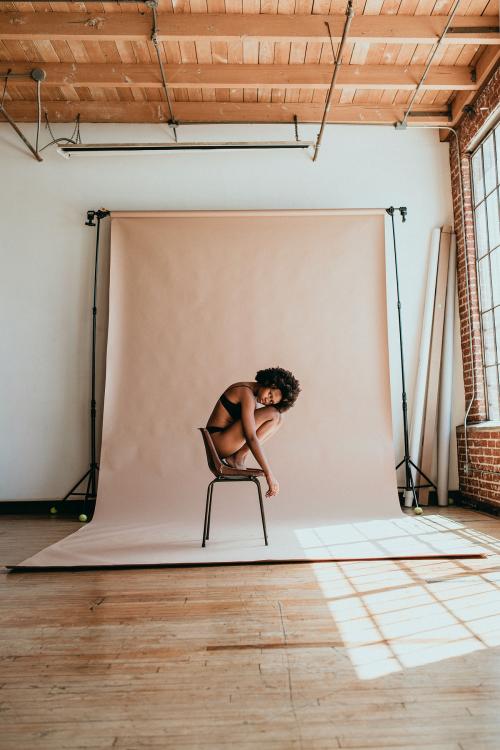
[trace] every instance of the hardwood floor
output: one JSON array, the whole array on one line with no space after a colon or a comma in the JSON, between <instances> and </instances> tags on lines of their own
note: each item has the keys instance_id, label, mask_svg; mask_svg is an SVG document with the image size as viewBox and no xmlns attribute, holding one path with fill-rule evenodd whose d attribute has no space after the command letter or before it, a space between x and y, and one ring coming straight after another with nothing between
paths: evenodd
<instances>
[{"instance_id":1,"label":"hardwood floor","mask_svg":"<svg viewBox=\"0 0 500 750\"><path fill-rule=\"evenodd\" d=\"M500 519L456 507L438 511L467 527L461 532L485 545L490 555L486 559L272 565L7 574L4 568L0 579L0 750L111 748L134 750L145 747L187 750L332 750L336 748L419 750L497 750L500 746ZM0 516L0 561L21 560L80 526L63 519Z\"/></svg>"}]
</instances>

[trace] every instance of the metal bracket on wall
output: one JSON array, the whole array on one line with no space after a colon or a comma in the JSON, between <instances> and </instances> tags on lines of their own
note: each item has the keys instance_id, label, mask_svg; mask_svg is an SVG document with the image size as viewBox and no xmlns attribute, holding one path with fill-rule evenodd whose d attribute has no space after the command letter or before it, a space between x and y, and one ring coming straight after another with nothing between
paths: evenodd
<instances>
[{"instance_id":1,"label":"metal bracket on wall","mask_svg":"<svg viewBox=\"0 0 500 750\"><path fill-rule=\"evenodd\" d=\"M299 141L298 120L297 115L294 114L293 118L294 124L295 138L296 142L300 142Z\"/></svg>"},{"instance_id":2,"label":"metal bracket on wall","mask_svg":"<svg viewBox=\"0 0 500 750\"><path fill-rule=\"evenodd\" d=\"M5 80L2 97L0 103L0 113L7 121L32 154L37 161L42 162L43 160L39 153L39 138L41 119L41 83L45 80L46 76L45 71L40 68L33 68L30 73L24 74L14 74L10 71L0 75L0 79ZM37 92L37 125L35 146L34 147L21 131L15 122L8 113L5 107L4 102L9 80L14 79L28 79L35 81Z\"/></svg>"}]
</instances>

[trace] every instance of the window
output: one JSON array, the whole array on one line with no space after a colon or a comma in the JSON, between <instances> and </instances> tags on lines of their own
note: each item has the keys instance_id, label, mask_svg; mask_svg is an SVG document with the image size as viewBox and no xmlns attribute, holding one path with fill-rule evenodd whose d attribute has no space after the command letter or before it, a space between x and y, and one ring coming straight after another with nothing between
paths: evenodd
<instances>
[{"instance_id":1,"label":"window","mask_svg":"<svg viewBox=\"0 0 500 750\"><path fill-rule=\"evenodd\" d=\"M482 337L483 359L487 406L487 419L492 420L500 420L500 190L500 123L483 141L471 156L471 165L476 245L476 259L480 298L479 302Z\"/></svg>"}]
</instances>

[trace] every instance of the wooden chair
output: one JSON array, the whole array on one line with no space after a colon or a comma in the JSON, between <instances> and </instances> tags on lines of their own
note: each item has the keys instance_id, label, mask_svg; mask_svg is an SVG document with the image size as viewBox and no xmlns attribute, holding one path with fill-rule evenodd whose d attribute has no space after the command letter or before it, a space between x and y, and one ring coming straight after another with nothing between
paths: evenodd
<instances>
[{"instance_id":1,"label":"wooden chair","mask_svg":"<svg viewBox=\"0 0 500 750\"><path fill-rule=\"evenodd\" d=\"M206 542L209 538L213 491L214 483L237 481L248 481L252 482L257 486L261 516L265 545L268 546L268 540L262 495L260 483L257 477L265 473L260 469L236 469L223 464L217 453L210 434L206 428L199 428L202 435L206 452L208 465L211 472L215 475L215 479L210 482L207 489L206 503L203 533L202 547L206 547Z\"/></svg>"}]
</instances>

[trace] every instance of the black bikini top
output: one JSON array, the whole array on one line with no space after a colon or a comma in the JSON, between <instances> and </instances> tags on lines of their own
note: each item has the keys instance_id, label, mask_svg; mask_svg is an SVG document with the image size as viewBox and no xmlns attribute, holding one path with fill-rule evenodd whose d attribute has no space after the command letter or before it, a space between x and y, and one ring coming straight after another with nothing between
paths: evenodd
<instances>
[{"instance_id":1,"label":"black bikini top","mask_svg":"<svg viewBox=\"0 0 500 750\"><path fill-rule=\"evenodd\" d=\"M241 404L232 402L226 396L224 392L220 397L220 402L233 419L235 422L241 418ZM253 391L253 389L249 386L242 386L249 388Z\"/></svg>"}]
</instances>

